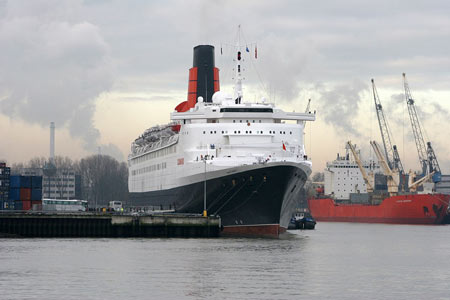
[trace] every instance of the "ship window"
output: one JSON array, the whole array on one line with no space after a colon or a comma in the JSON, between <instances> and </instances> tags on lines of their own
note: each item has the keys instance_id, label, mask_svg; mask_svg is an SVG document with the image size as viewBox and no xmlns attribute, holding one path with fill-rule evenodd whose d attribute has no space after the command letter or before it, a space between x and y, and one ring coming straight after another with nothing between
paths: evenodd
<instances>
[{"instance_id":1,"label":"ship window","mask_svg":"<svg viewBox=\"0 0 450 300\"><path fill-rule=\"evenodd\" d=\"M222 131L222 134L224 134L224 131Z\"/></svg>"},{"instance_id":2,"label":"ship window","mask_svg":"<svg viewBox=\"0 0 450 300\"><path fill-rule=\"evenodd\" d=\"M205 131L203 131L203 134L205 134Z\"/></svg>"},{"instance_id":3,"label":"ship window","mask_svg":"<svg viewBox=\"0 0 450 300\"><path fill-rule=\"evenodd\" d=\"M262 134L263 134L263 131L259 132Z\"/></svg>"},{"instance_id":4,"label":"ship window","mask_svg":"<svg viewBox=\"0 0 450 300\"><path fill-rule=\"evenodd\" d=\"M255 120L253 120L253 123L255 123Z\"/></svg>"},{"instance_id":5,"label":"ship window","mask_svg":"<svg viewBox=\"0 0 450 300\"><path fill-rule=\"evenodd\" d=\"M252 132L253 131L248 132L251 134Z\"/></svg>"},{"instance_id":6,"label":"ship window","mask_svg":"<svg viewBox=\"0 0 450 300\"><path fill-rule=\"evenodd\" d=\"M214 133L212 132L214 131L210 131L210 134Z\"/></svg>"},{"instance_id":7,"label":"ship window","mask_svg":"<svg viewBox=\"0 0 450 300\"><path fill-rule=\"evenodd\" d=\"M242 132L238 131L239 134Z\"/></svg>"},{"instance_id":8,"label":"ship window","mask_svg":"<svg viewBox=\"0 0 450 300\"><path fill-rule=\"evenodd\" d=\"M213 132L216 134L216 131Z\"/></svg>"},{"instance_id":9,"label":"ship window","mask_svg":"<svg viewBox=\"0 0 450 300\"><path fill-rule=\"evenodd\" d=\"M272 113L274 109L270 108L222 108L221 107L220 112L268 112Z\"/></svg>"},{"instance_id":10,"label":"ship window","mask_svg":"<svg viewBox=\"0 0 450 300\"><path fill-rule=\"evenodd\" d=\"M259 123L261 123L261 120L259 120Z\"/></svg>"},{"instance_id":11,"label":"ship window","mask_svg":"<svg viewBox=\"0 0 450 300\"><path fill-rule=\"evenodd\" d=\"M246 135L248 132L249 131L246 131Z\"/></svg>"},{"instance_id":12,"label":"ship window","mask_svg":"<svg viewBox=\"0 0 450 300\"><path fill-rule=\"evenodd\" d=\"M233 120L233 123L237 122L235 121L237 120Z\"/></svg>"},{"instance_id":13,"label":"ship window","mask_svg":"<svg viewBox=\"0 0 450 300\"><path fill-rule=\"evenodd\" d=\"M280 134L282 134L282 131L280 131Z\"/></svg>"},{"instance_id":14,"label":"ship window","mask_svg":"<svg viewBox=\"0 0 450 300\"><path fill-rule=\"evenodd\" d=\"M242 120L240 120L240 123L242 123Z\"/></svg>"},{"instance_id":15,"label":"ship window","mask_svg":"<svg viewBox=\"0 0 450 300\"><path fill-rule=\"evenodd\" d=\"M289 133L292 134L292 131Z\"/></svg>"}]
</instances>

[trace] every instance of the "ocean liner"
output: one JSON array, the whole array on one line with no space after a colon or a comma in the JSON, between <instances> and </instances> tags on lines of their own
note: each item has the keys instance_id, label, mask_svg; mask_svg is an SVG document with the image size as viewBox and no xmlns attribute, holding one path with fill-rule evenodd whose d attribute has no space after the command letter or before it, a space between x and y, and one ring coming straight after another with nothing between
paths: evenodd
<instances>
[{"instance_id":1,"label":"ocean liner","mask_svg":"<svg viewBox=\"0 0 450 300\"><path fill-rule=\"evenodd\" d=\"M189 71L188 100L180 103L170 115L171 122L166 125L149 128L132 143L129 158L129 191L132 205L160 210L171 210L175 212L216 215L220 215L224 235L278 235L286 230L299 193L311 171L311 162L306 154L303 140L305 121L315 121L315 115L310 113L285 112L262 99L259 103L246 102L242 93L243 70L244 52L238 44L234 53L234 96L219 90L219 70L215 66L214 47L209 45L194 46L193 66Z\"/></svg>"}]
</instances>

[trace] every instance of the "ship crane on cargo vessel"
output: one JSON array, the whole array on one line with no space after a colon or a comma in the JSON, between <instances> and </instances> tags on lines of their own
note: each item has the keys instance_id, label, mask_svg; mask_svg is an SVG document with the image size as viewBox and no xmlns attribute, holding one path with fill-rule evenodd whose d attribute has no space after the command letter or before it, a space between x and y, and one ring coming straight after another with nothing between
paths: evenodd
<instances>
[{"instance_id":1,"label":"ship crane on cargo vessel","mask_svg":"<svg viewBox=\"0 0 450 300\"><path fill-rule=\"evenodd\" d=\"M391 196L397 194L398 192L398 184L399 174L398 170L392 170L389 165L387 161L384 158L382 154L379 145L375 142L377 141L370 141L370 143L384 172L384 173L387 177L387 183L388 191Z\"/></svg>"},{"instance_id":2,"label":"ship crane on cargo vessel","mask_svg":"<svg viewBox=\"0 0 450 300\"><path fill-rule=\"evenodd\" d=\"M387 121L385 117L381 102L379 98L377 90L373 79L371 79L375 106L380 129L380 132L384 148L386 158L388 165L390 169L396 171L401 174L404 173L403 167L398 153L396 145L392 145L390 133L390 129Z\"/></svg>"},{"instance_id":3,"label":"ship crane on cargo vessel","mask_svg":"<svg viewBox=\"0 0 450 300\"><path fill-rule=\"evenodd\" d=\"M366 185L367 192L369 193L373 192L373 183L372 185L373 179L373 174L368 175L365 170L360 159L358 154L357 154L355 149L350 140L349 142L348 140L347 144L352 153L360 171L362 175Z\"/></svg>"},{"instance_id":4,"label":"ship crane on cargo vessel","mask_svg":"<svg viewBox=\"0 0 450 300\"><path fill-rule=\"evenodd\" d=\"M418 153L419 159L422 169L422 176L428 175L434 172L434 175L432 175L433 182L439 182L441 177L441 171L435 154L430 142L425 143L423 136L422 131L415 105L409 87L406 77L406 73L403 73L404 86L407 105L411 123L416 145Z\"/></svg>"}]
</instances>

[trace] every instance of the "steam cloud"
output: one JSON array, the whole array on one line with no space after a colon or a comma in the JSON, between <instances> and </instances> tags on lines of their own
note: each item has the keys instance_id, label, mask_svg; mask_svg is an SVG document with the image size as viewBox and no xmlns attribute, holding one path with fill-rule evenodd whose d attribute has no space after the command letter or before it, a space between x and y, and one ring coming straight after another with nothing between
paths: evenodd
<instances>
[{"instance_id":1,"label":"steam cloud","mask_svg":"<svg viewBox=\"0 0 450 300\"><path fill-rule=\"evenodd\" d=\"M26 3L8 2L1 4L3 12L0 16L0 45L2 45L2 53L0 60L0 112L14 119L18 119L47 127L50 121L55 121L58 126L68 126L72 137L81 138L87 151L97 152L100 134L93 124L93 117L95 110L94 100L101 93L112 87L112 65L107 44L102 37L98 27L88 22L74 21L72 15L77 9L76 3L67 3L63 4L58 1L35 1ZM111 155L119 159L123 159L123 155L117 147L111 144L101 147L102 153Z\"/></svg>"}]
</instances>

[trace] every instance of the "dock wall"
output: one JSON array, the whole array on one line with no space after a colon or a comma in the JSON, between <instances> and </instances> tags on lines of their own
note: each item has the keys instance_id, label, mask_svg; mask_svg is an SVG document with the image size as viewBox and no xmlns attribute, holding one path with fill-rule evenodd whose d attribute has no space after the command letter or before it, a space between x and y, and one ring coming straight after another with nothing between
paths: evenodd
<instances>
[{"instance_id":1,"label":"dock wall","mask_svg":"<svg viewBox=\"0 0 450 300\"><path fill-rule=\"evenodd\" d=\"M190 215L167 214L157 215L133 215L111 214L79 213L31 213L23 213L8 212L0 214L0 237L62 237L66 238L81 237L106 237L110 238L115 237L218 237L220 234L220 217L206 217Z\"/></svg>"}]
</instances>

